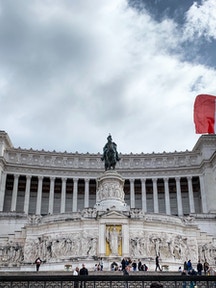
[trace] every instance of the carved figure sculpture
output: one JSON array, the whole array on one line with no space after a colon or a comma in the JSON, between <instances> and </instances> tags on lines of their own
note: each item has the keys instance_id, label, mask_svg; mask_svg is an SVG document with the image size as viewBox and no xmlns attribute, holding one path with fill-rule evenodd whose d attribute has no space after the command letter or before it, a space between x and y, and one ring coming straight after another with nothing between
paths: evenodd
<instances>
[{"instance_id":1,"label":"carved figure sculpture","mask_svg":"<svg viewBox=\"0 0 216 288\"><path fill-rule=\"evenodd\" d=\"M106 238L109 244L110 249L111 251L111 255L116 255L117 257L118 253L118 249L120 244L121 238L120 232L116 229L116 227L108 229L107 230L107 234Z\"/></svg>"}]
</instances>

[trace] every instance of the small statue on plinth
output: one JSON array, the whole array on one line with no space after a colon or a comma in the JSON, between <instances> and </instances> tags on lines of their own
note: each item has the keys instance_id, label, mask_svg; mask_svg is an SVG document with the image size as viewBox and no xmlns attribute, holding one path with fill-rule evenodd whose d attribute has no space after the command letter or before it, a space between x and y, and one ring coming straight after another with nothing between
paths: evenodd
<instances>
[{"instance_id":1,"label":"small statue on plinth","mask_svg":"<svg viewBox=\"0 0 216 288\"><path fill-rule=\"evenodd\" d=\"M116 163L121 160L120 159L117 150L117 144L112 141L112 137L109 133L109 136L107 138L108 141L105 145L103 149L103 155L101 159L103 161L105 161L105 170L111 170L111 169L115 170Z\"/></svg>"}]
</instances>

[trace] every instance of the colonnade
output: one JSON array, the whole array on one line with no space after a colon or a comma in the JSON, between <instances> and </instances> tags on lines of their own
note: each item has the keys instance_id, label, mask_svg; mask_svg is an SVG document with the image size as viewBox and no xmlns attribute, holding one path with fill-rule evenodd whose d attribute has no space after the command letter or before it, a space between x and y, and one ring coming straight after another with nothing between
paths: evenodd
<instances>
[{"instance_id":1,"label":"colonnade","mask_svg":"<svg viewBox=\"0 0 216 288\"><path fill-rule=\"evenodd\" d=\"M66 192L67 190L66 185L68 178L66 177L47 177L45 178L49 178L50 184L49 183L48 209L47 214L55 214L54 205L55 183L56 178L60 179L61 183L60 200L60 213L66 213ZM13 174L12 192L9 211L16 211L17 207L18 191L19 179L21 175L17 174ZM34 175L25 175L25 185L24 198L23 211L25 214L29 214L30 197L31 189L31 180ZM170 199L169 177L161 178L163 182L163 188L165 207L164 213L168 215L172 215ZM40 216L41 212L43 187L43 180L45 177L39 175L35 176L38 180L37 184L36 203L35 214ZM175 177L175 191L177 206L177 215L182 216L184 215L182 203L182 194L180 182L181 177ZM1 175L0 192L0 211L5 211L5 198L8 191L6 188L7 184L7 174L3 171ZM78 212L78 184L79 178L77 177L72 178L73 186L71 193L71 212ZM148 178L141 178L139 180L141 184L141 190L139 191L141 199L140 207L145 213L149 213L147 206L147 187L146 182ZM189 204L189 213L196 213L196 210L194 198L194 194L191 176L186 176L187 184L188 189L187 189ZM158 186L157 182L159 178L152 178L152 190L153 212L156 213L160 213L159 209ZM134 178L128 179L130 187L129 190L128 200L130 208L136 208L136 187ZM84 182L84 189L83 208L88 208L90 195L89 186L91 179L87 178L82 178ZM197 176L199 180L201 202L202 208L201 206L202 213L207 213L206 202L202 176ZM96 184L95 186L95 198L96 200ZM94 179L96 183L96 179Z\"/></svg>"}]
</instances>

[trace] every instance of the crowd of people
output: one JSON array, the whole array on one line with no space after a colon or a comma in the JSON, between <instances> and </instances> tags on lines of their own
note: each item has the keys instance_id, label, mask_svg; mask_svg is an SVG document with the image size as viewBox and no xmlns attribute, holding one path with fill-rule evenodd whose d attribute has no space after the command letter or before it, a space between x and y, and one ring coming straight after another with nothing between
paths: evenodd
<instances>
[{"instance_id":1,"label":"crowd of people","mask_svg":"<svg viewBox=\"0 0 216 288\"><path fill-rule=\"evenodd\" d=\"M181 267L179 267L179 273L180 271L182 275L187 275L191 276L196 275L202 275L204 273L205 275L209 275L210 273L210 267L208 262L206 261L202 264L199 259L198 263L196 265L196 270L195 268L192 264L191 260L189 260L184 262L184 266L183 271L181 271ZM196 285L196 281L190 281L190 287L195 287ZM187 287L186 281L183 281L182 287L185 288Z\"/></svg>"},{"instance_id":2,"label":"crowd of people","mask_svg":"<svg viewBox=\"0 0 216 288\"><path fill-rule=\"evenodd\" d=\"M119 264L116 262L115 261L111 263L111 271L124 271L127 266L128 268L128 270L131 271L148 271L148 266L144 263L142 263L141 259L138 259L138 261L134 260L132 262L131 258L126 258L126 257L122 259L120 264ZM100 262L99 264L95 264L96 269L95 267L94 271L100 271Z\"/></svg>"},{"instance_id":3,"label":"crowd of people","mask_svg":"<svg viewBox=\"0 0 216 288\"><path fill-rule=\"evenodd\" d=\"M144 263L142 263L141 259L138 259L138 261L134 260L132 262L131 258L123 258L121 262L120 269L118 270L122 271L120 270L124 271L125 268L128 267L129 271L148 271L148 266Z\"/></svg>"},{"instance_id":4,"label":"crowd of people","mask_svg":"<svg viewBox=\"0 0 216 288\"><path fill-rule=\"evenodd\" d=\"M182 275L210 275L215 274L215 271L211 268L210 267L209 263L206 261L203 263L199 260L195 266L191 264L193 263L189 260L184 262L183 267L179 267L178 271L182 273ZM116 261L112 262L110 267L112 272L113 271L121 271L124 273L125 270L129 271L127 272L134 271L148 271L148 266L144 263L142 263L141 259L135 260L131 260L131 258L124 257L119 264ZM88 275L88 271L84 264L83 265L83 266L80 270L78 266L74 271L74 275ZM101 259L95 265L93 269L95 271L103 271L104 265L103 258L99 258ZM162 269L159 262L160 259L158 255L157 255L155 259L155 271L162 271ZM41 265L44 261L43 262L39 256L35 261L36 269L37 273L38 272Z\"/></svg>"},{"instance_id":5,"label":"crowd of people","mask_svg":"<svg viewBox=\"0 0 216 288\"><path fill-rule=\"evenodd\" d=\"M134 269L132 264L136 262L133 262L126 258L127 259L123 258L125 259L122 259L124 269L122 269L123 273L125 276L129 275L129 272L132 266L132 269ZM79 271L79 267L76 267L74 271L73 270L73 274L74 276L83 275L88 275L88 270L85 266L85 264L82 264L82 267ZM152 284L151 282L150 288L163 288L163 285L157 282L153 282ZM96 263L95 265L103 267L103 260L102 257L97 265ZM74 284L74 288L79 288L79 284L78 281L75 281ZM82 282L81 280L80 287L81 288L85 287L85 283L84 281ZM125 281L125 288L128 288L128 281ZM100 271L103 271L103 268L102 269L102 270L99 268ZM141 262L139 258L139 263ZM127 260L128 260L128 264L127 265ZM141 264L140 268L142 266ZM134 266L135 268L135 265Z\"/></svg>"},{"instance_id":6,"label":"crowd of people","mask_svg":"<svg viewBox=\"0 0 216 288\"><path fill-rule=\"evenodd\" d=\"M182 272L183 275L202 275L204 272L204 275L210 275L212 269L210 267L209 263L206 261L202 264L200 260L198 260L198 262L195 266L195 268L192 264L191 260L187 260L189 261L185 261L183 267L183 272L179 266L179 272Z\"/></svg>"},{"instance_id":7,"label":"crowd of people","mask_svg":"<svg viewBox=\"0 0 216 288\"><path fill-rule=\"evenodd\" d=\"M120 265L117 264L117 262L112 262L111 267L111 271L122 271L124 275L129 275L130 272L137 271L148 271L148 266L144 263L139 258L138 261L134 260L133 261L129 258L124 257L121 261ZM191 260L189 260L184 262L183 266L183 270L181 266L180 266L178 271L183 275L212 275L216 273L211 269L208 262L206 261L203 263L199 260L195 266L193 266ZM85 266L85 264L82 264L82 268L76 267L73 271L73 276L83 275L87 275L89 274L88 270ZM101 259L96 263L94 267L94 271L103 271L104 263L103 258L99 258ZM159 261L160 260L159 256L156 256L155 261L155 271L162 271ZM163 288L163 284L156 282L152 282L150 288ZM36 267L36 271L39 271L40 266L43 261L38 257L35 261ZM195 287L197 281L190 281L190 287ZM74 281L74 288L79 288L79 281ZM80 286L85 288L85 281L81 281ZM182 287L185 288L186 286L186 281L183 281ZM128 288L128 281L125 281L125 288Z\"/></svg>"}]
</instances>

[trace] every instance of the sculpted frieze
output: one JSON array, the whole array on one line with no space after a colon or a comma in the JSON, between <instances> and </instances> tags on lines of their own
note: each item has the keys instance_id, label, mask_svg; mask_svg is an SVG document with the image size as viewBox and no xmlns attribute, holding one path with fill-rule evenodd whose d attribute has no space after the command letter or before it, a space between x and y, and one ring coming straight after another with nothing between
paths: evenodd
<instances>
[{"instance_id":1,"label":"sculpted frieze","mask_svg":"<svg viewBox=\"0 0 216 288\"><path fill-rule=\"evenodd\" d=\"M24 250L24 262L27 263L31 262L39 256L44 261L50 262L57 261L60 259L68 259L76 257L86 257L93 256L97 255L97 247L98 239L95 235L82 231L72 232L73 233L63 235L59 234L53 235L52 236L48 235L44 235L40 237L30 237L26 239Z\"/></svg>"},{"instance_id":2,"label":"sculpted frieze","mask_svg":"<svg viewBox=\"0 0 216 288\"><path fill-rule=\"evenodd\" d=\"M86 154L72 153L74 154L66 153L47 152L43 151L23 150L16 149L7 152L5 157L9 163L36 165L45 166L63 167L82 168L97 168L99 169L103 167L103 164L101 160L101 155L98 153L97 155L88 153ZM121 155L121 160L118 164L118 168L130 168L134 169L139 168L149 168L172 167L178 167L183 166L198 165L201 160L198 153L189 152L186 154L182 152L174 153L153 154L127 155Z\"/></svg>"},{"instance_id":3,"label":"sculpted frieze","mask_svg":"<svg viewBox=\"0 0 216 288\"><path fill-rule=\"evenodd\" d=\"M102 182L99 187L97 191L97 201L100 201L104 199L111 198L116 198L122 201L124 201L124 195L123 186L121 182L114 182L116 183L108 182Z\"/></svg>"},{"instance_id":4,"label":"sculpted frieze","mask_svg":"<svg viewBox=\"0 0 216 288\"><path fill-rule=\"evenodd\" d=\"M172 261L180 260L183 263L186 259L190 259L197 262L198 252L198 247L196 241L193 239L189 239L180 235L177 235L173 233L151 233L147 232L140 235L134 236L130 238L130 242L131 254L134 257L140 257L141 254L146 258L153 258L157 255L160 255L160 258Z\"/></svg>"},{"instance_id":5,"label":"sculpted frieze","mask_svg":"<svg viewBox=\"0 0 216 288\"><path fill-rule=\"evenodd\" d=\"M213 239L213 241L207 243L201 244L200 244L198 248L199 254L199 258L201 262L208 261L206 262L211 263L214 258L215 260L216 256L216 246L215 239Z\"/></svg>"},{"instance_id":6,"label":"sculpted frieze","mask_svg":"<svg viewBox=\"0 0 216 288\"><path fill-rule=\"evenodd\" d=\"M23 245L9 241L5 244L0 244L0 266L6 266L14 264L18 265L22 263L24 258L23 249Z\"/></svg>"},{"instance_id":7,"label":"sculpted frieze","mask_svg":"<svg viewBox=\"0 0 216 288\"><path fill-rule=\"evenodd\" d=\"M109 226L105 237L97 234L97 230L85 231L78 227L66 232L48 232L41 234L39 233L40 229L41 221L40 217L31 217L28 223L34 226L34 234L27 234L26 238L19 242L9 240L5 242L0 242L0 266L21 265L21 264L34 263L34 261L39 255L45 262L55 262L82 257L90 258L99 257L98 250L98 237L103 237L103 241L108 241L111 255L118 255L118 249L123 236L122 231L115 231L114 226ZM197 263L197 259L203 262L206 261L210 263L214 263L216 252L216 240L209 237L209 240L199 238L199 239L186 234L182 235L175 232L154 232L134 227L129 233L129 242L130 256L134 258L143 258L154 259L156 255L160 255L161 261L168 261L182 263L190 258L193 263ZM94 209L90 210L86 209L87 215L94 213Z\"/></svg>"}]
</instances>

